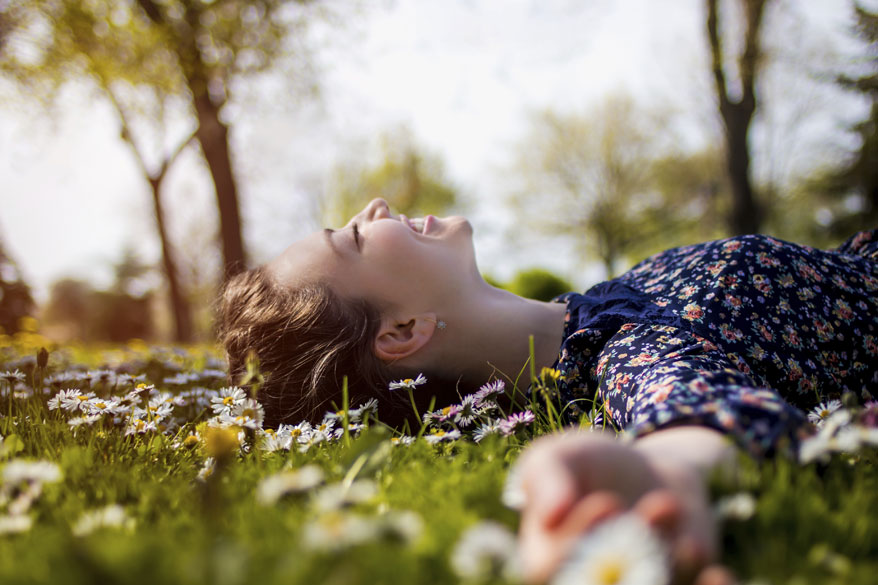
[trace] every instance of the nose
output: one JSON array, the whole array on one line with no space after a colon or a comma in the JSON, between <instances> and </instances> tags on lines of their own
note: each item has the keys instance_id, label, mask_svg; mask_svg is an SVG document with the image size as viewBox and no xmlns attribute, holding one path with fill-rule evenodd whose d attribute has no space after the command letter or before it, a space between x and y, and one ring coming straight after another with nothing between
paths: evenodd
<instances>
[{"instance_id":1,"label":"nose","mask_svg":"<svg viewBox=\"0 0 878 585\"><path fill-rule=\"evenodd\" d=\"M364 211L367 218L371 221L378 219L387 218L391 217L389 207L386 201L382 198L375 198L367 205Z\"/></svg>"}]
</instances>

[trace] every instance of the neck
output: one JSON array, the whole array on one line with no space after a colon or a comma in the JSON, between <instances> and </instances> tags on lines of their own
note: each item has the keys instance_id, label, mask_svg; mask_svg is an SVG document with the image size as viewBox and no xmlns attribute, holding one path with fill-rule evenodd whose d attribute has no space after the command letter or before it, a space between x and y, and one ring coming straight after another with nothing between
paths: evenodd
<instances>
[{"instance_id":1,"label":"neck","mask_svg":"<svg viewBox=\"0 0 878 585\"><path fill-rule=\"evenodd\" d=\"M557 357L562 338L566 304L529 300L486 284L477 288L475 299L469 298L441 318L448 323L447 329L437 333L436 363L452 377L462 375L470 383L486 383L493 373L502 379L515 381L523 371L520 384L526 387L529 382L529 337L533 335L536 372L553 364ZM452 364L455 371L441 365Z\"/></svg>"}]
</instances>

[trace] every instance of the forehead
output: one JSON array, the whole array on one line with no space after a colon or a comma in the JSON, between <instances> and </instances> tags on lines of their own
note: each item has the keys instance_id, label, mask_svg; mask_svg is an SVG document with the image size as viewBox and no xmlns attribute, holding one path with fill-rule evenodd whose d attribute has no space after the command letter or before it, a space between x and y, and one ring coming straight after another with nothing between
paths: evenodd
<instances>
[{"instance_id":1,"label":"forehead","mask_svg":"<svg viewBox=\"0 0 878 585\"><path fill-rule=\"evenodd\" d=\"M334 267L337 261L337 255L323 231L315 232L292 244L276 257L266 264L267 271L281 284L289 286L295 286L307 282L312 282L325 279Z\"/></svg>"}]
</instances>

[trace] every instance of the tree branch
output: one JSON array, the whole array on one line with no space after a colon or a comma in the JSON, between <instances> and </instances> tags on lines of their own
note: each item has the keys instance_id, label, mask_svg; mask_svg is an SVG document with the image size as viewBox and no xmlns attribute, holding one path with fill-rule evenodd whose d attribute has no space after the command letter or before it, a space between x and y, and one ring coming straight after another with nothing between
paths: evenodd
<instances>
[{"instance_id":1,"label":"tree branch","mask_svg":"<svg viewBox=\"0 0 878 585\"><path fill-rule=\"evenodd\" d=\"M713 73L721 108L727 107L729 101L723 67L722 47L718 29L717 0L706 0L707 12L707 31L711 52Z\"/></svg>"},{"instance_id":2,"label":"tree branch","mask_svg":"<svg viewBox=\"0 0 878 585\"><path fill-rule=\"evenodd\" d=\"M755 74L761 52L760 47L760 31L766 0L746 0L746 20L745 47L739 59L739 65L742 87L742 102L751 107L755 107L755 90L754 86Z\"/></svg>"},{"instance_id":3,"label":"tree branch","mask_svg":"<svg viewBox=\"0 0 878 585\"><path fill-rule=\"evenodd\" d=\"M183 151L197 136L198 130L196 129L191 133L187 139L179 144L176 150L163 160L157 179L162 179L170 167Z\"/></svg>"}]
</instances>

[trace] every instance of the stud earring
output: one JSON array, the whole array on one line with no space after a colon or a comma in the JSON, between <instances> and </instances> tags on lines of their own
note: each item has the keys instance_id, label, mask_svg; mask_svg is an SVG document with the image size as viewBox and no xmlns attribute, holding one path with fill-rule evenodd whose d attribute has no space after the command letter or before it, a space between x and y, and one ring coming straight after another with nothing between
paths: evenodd
<instances>
[{"instance_id":1,"label":"stud earring","mask_svg":"<svg viewBox=\"0 0 878 585\"><path fill-rule=\"evenodd\" d=\"M447 329L446 328L446 323L442 320L438 320L437 324L437 328L441 330Z\"/></svg>"}]
</instances>

